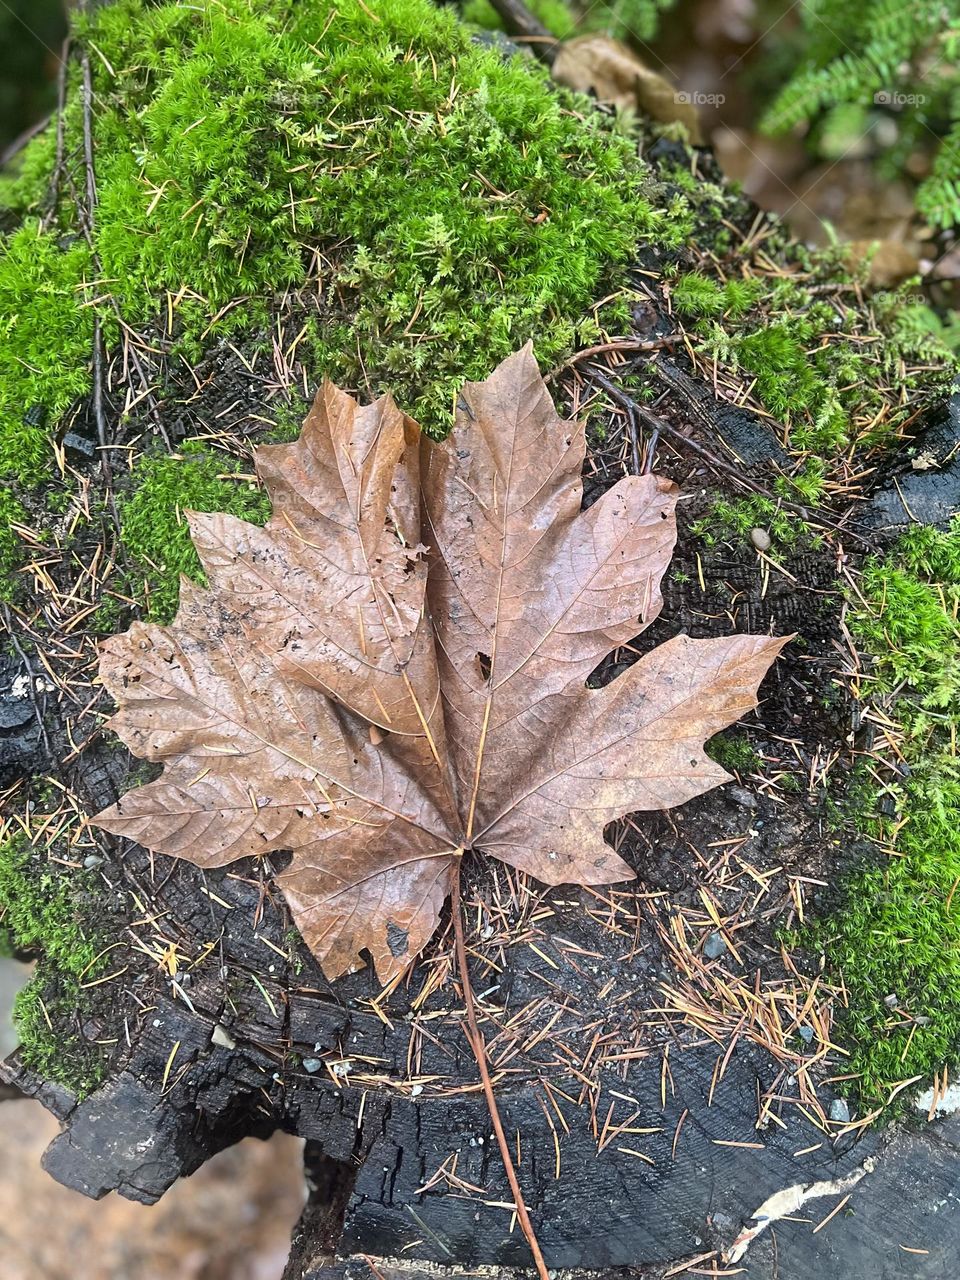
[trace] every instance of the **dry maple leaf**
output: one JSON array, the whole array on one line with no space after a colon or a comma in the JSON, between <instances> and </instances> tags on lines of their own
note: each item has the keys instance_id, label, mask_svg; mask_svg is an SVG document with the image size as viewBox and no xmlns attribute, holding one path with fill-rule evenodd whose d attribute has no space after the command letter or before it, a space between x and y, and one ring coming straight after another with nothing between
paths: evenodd
<instances>
[{"instance_id":1,"label":"dry maple leaf","mask_svg":"<svg viewBox=\"0 0 960 1280\"><path fill-rule=\"evenodd\" d=\"M273 503L273 517L262 529L225 514L191 514L191 531L210 585L205 590L183 580L179 612L170 627L138 624L103 643L101 679L121 707L109 723L135 755L166 763L164 774L93 819L105 829L207 869L273 850L292 850L292 862L278 878L303 936L331 979L356 966L365 948L384 983L401 971L430 939L466 848L478 848L547 883L604 884L634 877L604 838L604 826L627 812L675 807L729 778L703 751L704 741L755 706L757 687L785 640L743 635L697 641L682 634L648 653L602 689L588 689L586 679L613 647L630 642L661 610L660 582L675 544L675 485L652 476L629 476L581 511L584 426L558 418L528 344L484 382L465 385L449 440L431 443L387 396L365 407L328 382L321 388L297 443L258 448L255 464Z\"/></svg>"}]
</instances>

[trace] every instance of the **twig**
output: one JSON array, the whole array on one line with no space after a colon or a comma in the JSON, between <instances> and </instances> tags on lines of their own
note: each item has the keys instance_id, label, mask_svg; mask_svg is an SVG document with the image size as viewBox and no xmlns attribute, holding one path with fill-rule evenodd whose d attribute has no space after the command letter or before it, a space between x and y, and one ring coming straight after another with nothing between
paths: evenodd
<instances>
[{"instance_id":1,"label":"twig","mask_svg":"<svg viewBox=\"0 0 960 1280\"><path fill-rule=\"evenodd\" d=\"M549 65L555 60L559 42L550 32L532 13L521 0L491 0L492 6L501 18L508 35L529 41L536 56Z\"/></svg>"},{"instance_id":2,"label":"twig","mask_svg":"<svg viewBox=\"0 0 960 1280\"><path fill-rule=\"evenodd\" d=\"M93 95L92 80L88 55L84 53L82 58L83 80L82 106L87 205L85 210L74 193L84 234L99 272L100 266L94 235L95 212L98 202L95 173L92 126L92 103ZM102 333L98 318L95 323L94 348L94 405L101 447L105 450L107 443L100 390L98 379L102 384ZM128 347L147 402L148 410L156 428L168 450L173 447L164 426L141 362L132 342ZM110 467L104 450L102 458L114 516ZM119 305L112 294L109 300L120 327L125 328Z\"/></svg>"},{"instance_id":3,"label":"twig","mask_svg":"<svg viewBox=\"0 0 960 1280\"><path fill-rule=\"evenodd\" d=\"M623 406L627 419L631 448L632 471L634 475L641 475L639 432L636 412L632 406Z\"/></svg>"},{"instance_id":4,"label":"twig","mask_svg":"<svg viewBox=\"0 0 960 1280\"><path fill-rule=\"evenodd\" d=\"M461 981L466 1017L465 1035L478 1065L482 1086L515 1205L518 1220L531 1251L539 1279L549 1280L549 1275L521 1190L500 1116L488 1067L483 1037L477 1024L472 987L470 982L460 900L460 870L455 874L451 898L457 965Z\"/></svg>"},{"instance_id":5,"label":"twig","mask_svg":"<svg viewBox=\"0 0 960 1280\"><path fill-rule=\"evenodd\" d=\"M89 224L92 233L95 211L98 204L93 156L92 127L92 99L93 95L91 71L88 54L84 53L82 59L83 81L82 99L83 111L83 135Z\"/></svg>"},{"instance_id":6,"label":"twig","mask_svg":"<svg viewBox=\"0 0 960 1280\"><path fill-rule=\"evenodd\" d=\"M61 179L65 163L65 129L64 125L66 102L68 67L71 48L71 38L69 34L64 40L61 49L57 83L56 134L56 153L54 169L51 179L51 197L52 215L55 220L59 196Z\"/></svg>"},{"instance_id":7,"label":"twig","mask_svg":"<svg viewBox=\"0 0 960 1280\"><path fill-rule=\"evenodd\" d=\"M642 353L663 349L683 340L684 334L672 334L649 340L618 339L583 349L575 353L568 359L553 369L544 376L544 381L548 383L565 370L584 360L609 352Z\"/></svg>"}]
</instances>

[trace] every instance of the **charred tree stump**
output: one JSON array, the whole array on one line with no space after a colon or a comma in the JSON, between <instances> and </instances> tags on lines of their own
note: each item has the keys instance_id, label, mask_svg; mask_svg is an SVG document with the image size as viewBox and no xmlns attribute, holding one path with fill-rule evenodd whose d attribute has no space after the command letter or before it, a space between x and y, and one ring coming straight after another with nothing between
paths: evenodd
<instances>
[{"instance_id":1,"label":"charred tree stump","mask_svg":"<svg viewBox=\"0 0 960 1280\"><path fill-rule=\"evenodd\" d=\"M547 889L499 865L468 861L462 890L472 979L502 1117L548 1266L584 1275L725 1274L725 1258L751 1276L899 1276L896 1240L912 1249L922 1219L922 1254L910 1254L916 1277L952 1276L951 1225L934 1207L954 1193L955 1135L921 1139L869 1128L834 1097L845 1063L832 1038L840 994L822 988L814 959L788 956L778 931L826 901L837 839L805 785L783 791L743 778L670 814L637 815L608 833L639 879L607 890ZM40 1100L63 1124L43 1163L55 1179L95 1199L113 1192L147 1204L240 1138L285 1131L305 1138L309 1197L285 1280L406 1280L467 1274L521 1276L529 1264L464 1028L449 918L426 954L392 991L381 992L369 968L330 984L299 940L271 879L283 856L207 875L122 841L96 837L95 892L109 938L109 962L83 1010L56 1010L54 1032L102 1051L105 1067L100 1084L82 1098L30 1069L17 1052L0 1067L5 1086ZM609 393L603 432L593 439L585 477L588 503L628 470L654 466L677 481L687 501L663 615L641 641L645 650L681 630L700 637L736 630L803 634L764 686L762 710L747 725L755 753L805 778L816 760L848 758L851 744L836 560L869 552L897 522L895 463L861 522L858 508L819 513L781 501L825 536L820 547L801 542L783 564L771 563L748 538L707 548L690 530L715 495L769 494L790 459L768 418L725 396L683 353L678 324L652 254L635 271L634 331L615 354L602 343L556 373L552 390L575 411L594 390ZM23 616L6 619L17 650L3 658L0 745L2 779L50 775L88 815L106 807L132 786L132 760L99 727L105 707L85 677L84 697L66 696L34 669ZM83 418L109 448L120 440L122 391L143 408L143 429L184 437L183 421L212 432L238 398L246 405L238 431L256 432L269 403L266 381L236 347L224 341L190 375L209 393L173 387L169 406L144 393L146 349L122 366L130 386L97 387ZM755 1211L778 1191L824 1183L804 1215L744 1241ZM709 155L659 141L649 155L693 167L699 181L722 182ZM842 1216L814 1236L810 1231L849 1193L858 1218L836 1246ZM301 300L288 295L276 323L290 341L305 322ZM653 407L622 388L620 374L650 372ZM91 443L83 474L102 497L110 489ZM955 411L935 429L945 458L955 456ZM623 649L596 676L609 680L636 656ZM744 202L735 214L745 242L758 213ZM892 1203L898 1171L917 1196ZM955 500L938 489L936 511ZM870 1186L887 1188L872 1208Z\"/></svg>"}]
</instances>

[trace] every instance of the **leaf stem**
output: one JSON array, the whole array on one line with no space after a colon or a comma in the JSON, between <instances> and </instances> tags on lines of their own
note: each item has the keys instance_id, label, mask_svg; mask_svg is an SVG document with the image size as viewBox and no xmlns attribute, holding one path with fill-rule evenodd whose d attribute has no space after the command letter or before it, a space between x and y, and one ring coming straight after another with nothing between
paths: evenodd
<instances>
[{"instance_id":1,"label":"leaf stem","mask_svg":"<svg viewBox=\"0 0 960 1280\"><path fill-rule=\"evenodd\" d=\"M451 898L457 965L461 980L466 1018L465 1035L478 1065L482 1086L516 1209L517 1217L532 1254L539 1280L549 1280L549 1274L523 1196L499 1112L489 1071L484 1040L477 1023L472 987L470 982L460 900L460 869L454 877Z\"/></svg>"}]
</instances>

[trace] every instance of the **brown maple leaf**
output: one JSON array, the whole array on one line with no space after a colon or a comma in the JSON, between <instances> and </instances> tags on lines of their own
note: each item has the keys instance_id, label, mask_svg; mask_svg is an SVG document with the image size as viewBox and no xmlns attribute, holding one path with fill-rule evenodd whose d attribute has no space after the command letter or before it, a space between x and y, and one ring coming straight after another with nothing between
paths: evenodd
<instances>
[{"instance_id":1,"label":"brown maple leaf","mask_svg":"<svg viewBox=\"0 0 960 1280\"><path fill-rule=\"evenodd\" d=\"M321 388L297 443L258 448L255 461L274 508L263 529L224 514L190 514L191 531L210 585L205 590L183 580L179 612L170 627L138 624L103 643L101 679L121 707L109 723L135 755L166 763L162 778L132 791L93 820L101 827L207 869L274 850L293 851L279 882L306 941L331 979L356 966L365 948L384 983L401 971L431 938L465 849L477 848L547 883L604 884L634 876L604 839L604 826L627 812L675 807L729 778L703 751L704 741L755 706L757 687L785 640L742 635L698 641L681 634L651 651L603 688L587 688L587 679L612 648L628 643L656 617L662 605L659 586L675 542L675 485L652 476L626 477L583 511L584 425L558 418L529 345L483 382L465 385L449 440L431 443L387 396L365 407L328 382Z\"/></svg>"}]
</instances>

